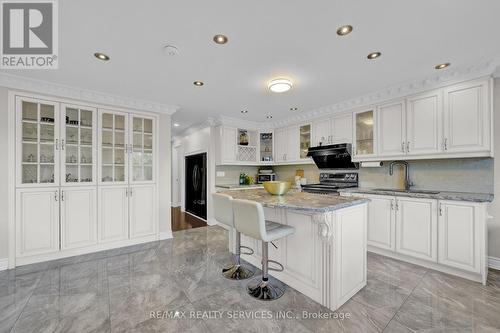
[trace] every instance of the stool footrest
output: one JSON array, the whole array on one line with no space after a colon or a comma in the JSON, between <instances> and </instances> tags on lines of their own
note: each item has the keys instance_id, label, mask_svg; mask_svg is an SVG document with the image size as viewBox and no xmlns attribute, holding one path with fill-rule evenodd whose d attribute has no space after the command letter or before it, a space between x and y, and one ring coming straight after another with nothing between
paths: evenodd
<instances>
[{"instance_id":1,"label":"stool footrest","mask_svg":"<svg viewBox=\"0 0 500 333\"><path fill-rule=\"evenodd\" d=\"M284 266L280 263L274 260L267 260L268 264L271 263L279 266L279 268L272 267L268 267L268 270L277 271L279 272L284 271Z\"/></svg>"},{"instance_id":2,"label":"stool footrest","mask_svg":"<svg viewBox=\"0 0 500 333\"><path fill-rule=\"evenodd\" d=\"M252 248L245 246L240 246L240 250L243 249L248 250L248 252L240 252L240 254L247 255L252 255L254 254L254 250Z\"/></svg>"}]
</instances>

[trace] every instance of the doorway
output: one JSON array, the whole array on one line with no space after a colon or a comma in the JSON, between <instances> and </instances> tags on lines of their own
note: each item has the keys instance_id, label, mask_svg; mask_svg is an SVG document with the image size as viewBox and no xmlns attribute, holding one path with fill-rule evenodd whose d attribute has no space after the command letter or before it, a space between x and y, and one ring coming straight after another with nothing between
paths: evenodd
<instances>
[{"instance_id":1,"label":"doorway","mask_svg":"<svg viewBox=\"0 0 500 333\"><path fill-rule=\"evenodd\" d=\"M207 216L207 160L207 153L202 153L185 157L185 211L203 219L206 220Z\"/></svg>"}]
</instances>

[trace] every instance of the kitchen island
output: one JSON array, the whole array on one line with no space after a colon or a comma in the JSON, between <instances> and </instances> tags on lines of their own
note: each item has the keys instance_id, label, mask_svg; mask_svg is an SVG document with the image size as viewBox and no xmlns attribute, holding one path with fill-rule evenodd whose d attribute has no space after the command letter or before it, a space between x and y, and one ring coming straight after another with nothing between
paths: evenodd
<instances>
[{"instance_id":1,"label":"kitchen island","mask_svg":"<svg viewBox=\"0 0 500 333\"><path fill-rule=\"evenodd\" d=\"M259 202L264 206L266 220L293 226L296 230L295 234L274 242L269 247L269 259L280 262L284 268L283 272L269 271L271 275L332 310L336 310L366 285L367 217L367 209L368 199L331 196L292 191L283 196L270 195L264 189L249 189L251 190L222 191L236 199L244 199ZM242 234L241 244L255 250L254 254L241 257L257 267L261 268L261 242ZM229 248L234 254L234 231L229 238Z\"/></svg>"}]
</instances>

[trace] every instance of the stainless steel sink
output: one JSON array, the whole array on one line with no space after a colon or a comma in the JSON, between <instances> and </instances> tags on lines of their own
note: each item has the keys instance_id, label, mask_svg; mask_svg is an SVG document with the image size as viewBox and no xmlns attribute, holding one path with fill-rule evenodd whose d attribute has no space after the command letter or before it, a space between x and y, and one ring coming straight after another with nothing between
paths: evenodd
<instances>
[{"instance_id":1,"label":"stainless steel sink","mask_svg":"<svg viewBox=\"0 0 500 333\"><path fill-rule=\"evenodd\" d=\"M396 189L389 189L381 188L377 188L373 190L376 191L393 192L402 193L406 193L425 194L430 194L428 195L437 194L441 193L439 191L421 190L414 190Z\"/></svg>"}]
</instances>

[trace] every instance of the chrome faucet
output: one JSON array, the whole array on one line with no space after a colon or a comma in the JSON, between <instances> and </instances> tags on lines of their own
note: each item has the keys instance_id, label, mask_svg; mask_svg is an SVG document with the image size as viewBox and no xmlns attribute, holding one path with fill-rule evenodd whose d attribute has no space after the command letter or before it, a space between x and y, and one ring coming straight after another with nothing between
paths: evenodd
<instances>
[{"instance_id":1,"label":"chrome faucet","mask_svg":"<svg viewBox=\"0 0 500 333\"><path fill-rule=\"evenodd\" d=\"M389 169L389 173L392 177L393 173L394 165L400 165L404 167L405 169L405 190L408 191L409 191L411 186L414 186L414 183L410 180L409 173L409 166L408 162L404 161L394 161L390 163Z\"/></svg>"}]
</instances>

